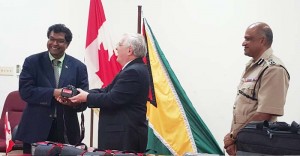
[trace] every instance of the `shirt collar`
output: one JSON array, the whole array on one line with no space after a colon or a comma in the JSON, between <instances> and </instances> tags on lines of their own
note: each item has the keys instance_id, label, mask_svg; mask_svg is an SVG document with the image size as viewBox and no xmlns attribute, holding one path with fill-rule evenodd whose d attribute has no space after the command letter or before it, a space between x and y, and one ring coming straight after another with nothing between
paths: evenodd
<instances>
[{"instance_id":1,"label":"shirt collar","mask_svg":"<svg viewBox=\"0 0 300 156\"><path fill-rule=\"evenodd\" d=\"M51 62L55 59L50 53L49 51L48 55L49 53L49 57ZM61 62L63 62L65 57L65 53L61 58L57 59Z\"/></svg>"},{"instance_id":2,"label":"shirt collar","mask_svg":"<svg viewBox=\"0 0 300 156\"><path fill-rule=\"evenodd\" d=\"M271 47L269 48L261 55L259 59L257 59L254 63L254 60L252 59L245 65L248 66L252 64L263 65L264 60L267 60L273 53L273 51Z\"/></svg>"},{"instance_id":3,"label":"shirt collar","mask_svg":"<svg viewBox=\"0 0 300 156\"><path fill-rule=\"evenodd\" d=\"M122 67L122 71L130 62L134 61L132 60L128 62Z\"/></svg>"}]
</instances>

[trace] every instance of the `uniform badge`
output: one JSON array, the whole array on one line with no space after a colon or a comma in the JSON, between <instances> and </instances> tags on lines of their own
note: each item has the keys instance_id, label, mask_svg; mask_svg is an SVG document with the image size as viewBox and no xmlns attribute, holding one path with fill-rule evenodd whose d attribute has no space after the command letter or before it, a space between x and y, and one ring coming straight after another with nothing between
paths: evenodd
<instances>
[{"instance_id":1,"label":"uniform badge","mask_svg":"<svg viewBox=\"0 0 300 156\"><path fill-rule=\"evenodd\" d=\"M270 65L275 65L277 63L272 60L274 59L269 59L268 61Z\"/></svg>"},{"instance_id":2,"label":"uniform badge","mask_svg":"<svg viewBox=\"0 0 300 156\"><path fill-rule=\"evenodd\" d=\"M264 59L262 58L257 61L257 65L261 65L264 61Z\"/></svg>"},{"instance_id":3,"label":"uniform badge","mask_svg":"<svg viewBox=\"0 0 300 156\"><path fill-rule=\"evenodd\" d=\"M245 82L252 82L257 81L257 78L242 78L242 81Z\"/></svg>"}]
</instances>

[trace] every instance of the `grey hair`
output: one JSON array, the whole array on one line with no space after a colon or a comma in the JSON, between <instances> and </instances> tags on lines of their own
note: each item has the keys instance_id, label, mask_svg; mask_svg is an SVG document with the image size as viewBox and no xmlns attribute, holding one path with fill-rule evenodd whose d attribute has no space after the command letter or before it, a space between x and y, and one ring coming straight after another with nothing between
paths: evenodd
<instances>
[{"instance_id":1,"label":"grey hair","mask_svg":"<svg viewBox=\"0 0 300 156\"><path fill-rule=\"evenodd\" d=\"M263 22L257 22L252 24L248 27L256 27L257 31L260 35L262 35L266 38L267 44L267 45L271 46L273 41L273 34L272 30L269 25Z\"/></svg>"},{"instance_id":2,"label":"grey hair","mask_svg":"<svg viewBox=\"0 0 300 156\"><path fill-rule=\"evenodd\" d=\"M273 34L271 28L269 26L265 26L265 28L264 26L262 30L264 34L265 35L267 40L267 44L271 46L273 41Z\"/></svg>"},{"instance_id":3,"label":"grey hair","mask_svg":"<svg viewBox=\"0 0 300 156\"><path fill-rule=\"evenodd\" d=\"M136 57L141 58L146 56L147 52L147 50L145 40L143 35L135 33L127 33L122 36L124 36L124 40L128 47L131 46L133 51L133 53Z\"/></svg>"}]
</instances>

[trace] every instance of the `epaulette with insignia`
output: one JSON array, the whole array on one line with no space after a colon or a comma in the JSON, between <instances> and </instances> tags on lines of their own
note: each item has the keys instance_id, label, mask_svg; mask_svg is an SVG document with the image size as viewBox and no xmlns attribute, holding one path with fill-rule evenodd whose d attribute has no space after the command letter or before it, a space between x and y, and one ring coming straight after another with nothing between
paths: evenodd
<instances>
[{"instance_id":1,"label":"epaulette with insignia","mask_svg":"<svg viewBox=\"0 0 300 156\"><path fill-rule=\"evenodd\" d=\"M272 59L268 59L268 64L271 65L276 65L276 62Z\"/></svg>"}]
</instances>

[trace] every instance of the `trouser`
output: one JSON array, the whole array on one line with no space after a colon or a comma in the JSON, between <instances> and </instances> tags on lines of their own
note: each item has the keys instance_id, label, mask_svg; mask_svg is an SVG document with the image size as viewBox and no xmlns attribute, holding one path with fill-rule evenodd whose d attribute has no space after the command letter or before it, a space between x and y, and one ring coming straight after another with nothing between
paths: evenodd
<instances>
[{"instance_id":1,"label":"trouser","mask_svg":"<svg viewBox=\"0 0 300 156\"><path fill-rule=\"evenodd\" d=\"M52 124L47 140L44 141L50 141L54 142L65 143L64 137L63 126L59 125L58 124L57 120L58 119L54 118ZM31 143L27 143L23 142L23 154L31 154L32 150L32 148Z\"/></svg>"}]
</instances>

